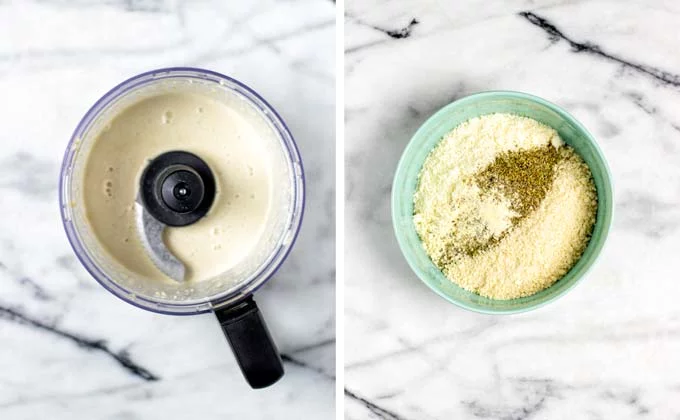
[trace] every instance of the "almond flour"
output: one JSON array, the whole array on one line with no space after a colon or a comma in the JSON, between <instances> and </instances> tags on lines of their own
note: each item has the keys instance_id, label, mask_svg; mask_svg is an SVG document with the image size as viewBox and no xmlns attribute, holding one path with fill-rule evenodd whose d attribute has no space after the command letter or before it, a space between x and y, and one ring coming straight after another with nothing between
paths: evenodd
<instances>
[{"instance_id":1,"label":"almond flour","mask_svg":"<svg viewBox=\"0 0 680 420\"><path fill-rule=\"evenodd\" d=\"M510 299L530 295L548 287L565 274L579 259L588 243L594 222L597 205L595 190L589 168L575 152L564 144L555 130L532 119L509 114L493 114L472 119L460 125L446 135L428 156L421 171L417 190L414 196L414 224L428 255L449 279L468 290L493 299Z\"/></svg>"}]
</instances>

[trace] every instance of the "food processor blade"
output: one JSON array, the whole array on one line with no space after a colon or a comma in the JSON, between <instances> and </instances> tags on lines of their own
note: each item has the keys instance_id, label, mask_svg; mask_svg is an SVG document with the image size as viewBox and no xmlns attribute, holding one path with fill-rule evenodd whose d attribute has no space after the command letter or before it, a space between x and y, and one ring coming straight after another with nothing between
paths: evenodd
<instances>
[{"instance_id":1,"label":"food processor blade","mask_svg":"<svg viewBox=\"0 0 680 420\"><path fill-rule=\"evenodd\" d=\"M174 280L180 282L184 281L186 270L184 264L171 253L166 246L163 240L163 235L166 225L151 216L138 199L135 203L135 208L137 224L137 228L144 246L152 261L161 271Z\"/></svg>"},{"instance_id":2,"label":"food processor blade","mask_svg":"<svg viewBox=\"0 0 680 420\"><path fill-rule=\"evenodd\" d=\"M182 283L185 279L186 269L183 263L170 252L163 241L163 232L167 226L180 227L195 223L208 212L214 200L216 189L214 175L206 162L196 155L185 151L176 150L161 154L150 161L144 170L140 179L139 193L135 202L137 229L144 247L153 262L161 271L174 280Z\"/></svg>"}]
</instances>

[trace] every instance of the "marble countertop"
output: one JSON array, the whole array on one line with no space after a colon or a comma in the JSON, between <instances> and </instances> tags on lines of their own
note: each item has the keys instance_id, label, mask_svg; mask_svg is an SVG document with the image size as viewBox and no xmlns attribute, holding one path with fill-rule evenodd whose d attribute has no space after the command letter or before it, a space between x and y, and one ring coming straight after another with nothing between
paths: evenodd
<instances>
[{"instance_id":1,"label":"marble countertop","mask_svg":"<svg viewBox=\"0 0 680 420\"><path fill-rule=\"evenodd\" d=\"M509 1L501 0L456 2L407 0L391 1L348 1L345 16L346 183L345 412L348 419L426 420L431 419L670 419L680 417L680 257L680 54L680 3L668 1ZM432 293L409 269L394 239L389 211L391 184L397 161L414 131L438 109L456 99L475 92L499 89L526 91L566 107L595 135L609 162L615 182L615 218L608 244L595 267L573 291L550 305L532 312L510 316L487 316L460 310Z\"/></svg>"},{"instance_id":2,"label":"marble countertop","mask_svg":"<svg viewBox=\"0 0 680 420\"><path fill-rule=\"evenodd\" d=\"M0 192L2 207L0 225L0 419L9 420L48 418L59 419L109 419L114 420L208 418L270 419L333 418L335 375L335 301L334 154L335 120L335 5L329 1L202 1L127 0L66 2L52 0L0 3ZM63 232L57 199L59 167L66 144L82 115L108 89L127 78L150 69L176 65L204 67L236 77L258 91L282 114L300 146L308 181L308 199L304 223L294 250L274 279L255 297L285 358L286 376L267 390L252 391L245 382L213 316L171 317L144 311L120 301L97 284L78 263Z\"/></svg>"}]
</instances>

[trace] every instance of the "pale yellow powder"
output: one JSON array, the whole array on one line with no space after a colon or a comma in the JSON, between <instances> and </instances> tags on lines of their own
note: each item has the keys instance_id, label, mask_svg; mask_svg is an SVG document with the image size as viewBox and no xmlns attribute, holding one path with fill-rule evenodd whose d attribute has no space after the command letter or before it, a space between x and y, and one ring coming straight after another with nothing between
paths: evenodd
<instances>
[{"instance_id":1,"label":"pale yellow powder","mask_svg":"<svg viewBox=\"0 0 680 420\"><path fill-rule=\"evenodd\" d=\"M551 144L559 148L563 143L555 130L532 119L511 114L498 113L474 118L461 124L446 135L427 157L421 170L418 188L414 196L414 224L428 254L437 265L447 264L452 253L463 252L483 246L491 240L500 238L511 226L511 220L518 215L511 209L511 201L496 191L483 192L474 181L474 176L494 161L500 153L530 149Z\"/></svg>"},{"instance_id":2,"label":"pale yellow powder","mask_svg":"<svg viewBox=\"0 0 680 420\"><path fill-rule=\"evenodd\" d=\"M553 185L535 212L525 219L492 248L473 256L463 256L445 267L443 271L447 277L465 289L493 299L510 299L531 295L548 287L567 273L580 257L586 247L594 224L597 205L596 194L589 169L578 155L573 154L557 165Z\"/></svg>"},{"instance_id":3,"label":"pale yellow powder","mask_svg":"<svg viewBox=\"0 0 680 420\"><path fill-rule=\"evenodd\" d=\"M431 259L438 265L448 264L451 254L470 251L483 246L493 239L497 239L512 226L512 219L519 215L511 209L511 202L497 191L483 192L471 178L452 186L448 204L426 214L418 213L414 214L414 222L419 235L424 239L423 244Z\"/></svg>"},{"instance_id":4,"label":"pale yellow powder","mask_svg":"<svg viewBox=\"0 0 680 420\"><path fill-rule=\"evenodd\" d=\"M532 119L509 114L493 114L472 119L460 125L446 135L427 157L421 170L418 188L414 196L414 223L426 252L447 277L464 288L492 299L509 299L531 295L549 286L564 275L580 257L587 244L595 219L597 204L596 195L589 168L570 148L562 154L567 157L556 165L554 183L537 209L513 227L512 221L516 216L507 197L495 190L483 191L473 179L502 153L540 148L549 145L559 149L565 146L555 130Z\"/></svg>"}]
</instances>

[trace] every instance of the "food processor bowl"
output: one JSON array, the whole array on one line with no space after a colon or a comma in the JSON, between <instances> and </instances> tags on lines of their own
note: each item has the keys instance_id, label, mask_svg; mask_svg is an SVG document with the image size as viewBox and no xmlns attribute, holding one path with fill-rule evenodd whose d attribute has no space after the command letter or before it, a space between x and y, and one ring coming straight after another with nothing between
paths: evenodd
<instances>
[{"instance_id":1,"label":"food processor bowl","mask_svg":"<svg viewBox=\"0 0 680 420\"><path fill-rule=\"evenodd\" d=\"M253 387L267 386L277 372L270 373L268 378L261 380L248 374L258 370L257 364L271 366L277 354L251 295L268 280L280 266L292 248L300 227L304 206L304 179L302 161L292 135L279 115L261 96L244 84L232 78L209 70L177 67L150 71L133 77L116 86L95 103L79 123L67 147L62 166L59 187L61 214L67 236L78 258L90 274L106 289L128 303L153 312L175 315L188 315L215 311L247 378ZM169 92L189 92L223 102L254 126L265 140L270 157L271 179L276 182L270 189L270 207L260 238L248 255L230 269L213 277L199 282L153 281L127 268L114 258L99 242L88 221L83 196L84 173L89 151L100 134L122 110L144 99ZM260 350L244 344L244 340L262 343Z\"/></svg>"},{"instance_id":2,"label":"food processor bowl","mask_svg":"<svg viewBox=\"0 0 680 420\"><path fill-rule=\"evenodd\" d=\"M62 218L68 238L76 254L84 266L101 285L128 303L156 312L176 315L208 312L221 305L236 301L258 289L279 267L292 247L301 223L304 204L304 177L301 159L291 134L280 116L262 97L242 83L223 75L208 70L189 68L168 68L143 73L120 84L104 95L86 114L77 127L66 150L60 177L60 202ZM254 123L262 126L263 131L271 133L271 152L278 155L272 161L272 178L280 181L272 191L272 206L262 238L247 258L227 272L199 284L189 285L168 283L160 286L147 281L114 261L98 243L86 221L83 203L82 177L87 154L97 136L120 110L149 96L186 88L198 93L221 99L238 109Z\"/></svg>"}]
</instances>

